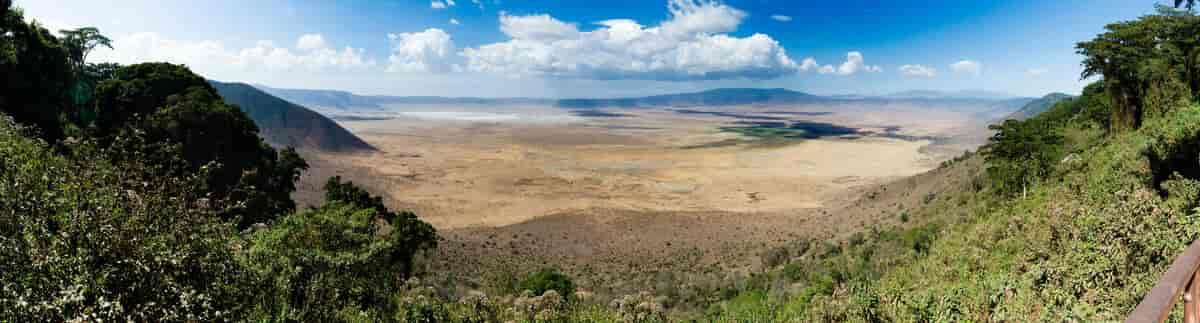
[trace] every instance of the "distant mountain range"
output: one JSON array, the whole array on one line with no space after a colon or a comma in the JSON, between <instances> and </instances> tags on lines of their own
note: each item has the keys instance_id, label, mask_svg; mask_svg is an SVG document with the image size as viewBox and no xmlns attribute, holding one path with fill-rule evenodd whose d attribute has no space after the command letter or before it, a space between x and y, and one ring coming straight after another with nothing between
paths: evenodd
<instances>
[{"instance_id":1,"label":"distant mountain range","mask_svg":"<svg viewBox=\"0 0 1200 323\"><path fill-rule=\"evenodd\" d=\"M601 99L563 99L556 102L557 106L567 108L626 107L654 107L721 106L759 104L785 104L810 103L831 100L829 98L783 89L726 88L724 89L716 89L700 92L662 95L633 98Z\"/></svg>"},{"instance_id":2,"label":"distant mountain range","mask_svg":"<svg viewBox=\"0 0 1200 323\"><path fill-rule=\"evenodd\" d=\"M779 88L771 89L749 88L723 88L699 92L624 98L588 98L566 99L438 97L434 96L363 96L341 91L319 90L280 89L263 86L257 86L262 90L288 100L307 106L338 110L375 109L390 105L415 105L419 104L442 105L549 105L576 109L609 107L632 108L668 107L796 104L867 102L876 104L891 103L907 103L936 106L952 106L957 105L984 106L996 104L1007 106L1015 105L1006 114L1034 99L987 91L961 91L951 92L929 91L908 91L879 96L842 95L822 96Z\"/></svg>"},{"instance_id":3,"label":"distant mountain range","mask_svg":"<svg viewBox=\"0 0 1200 323\"><path fill-rule=\"evenodd\" d=\"M1032 101L1021 107L1021 108L1005 117L1004 119L1024 120L1037 115L1047 110L1059 102L1063 100L1074 98L1074 96L1062 93L1052 93Z\"/></svg>"},{"instance_id":4,"label":"distant mountain range","mask_svg":"<svg viewBox=\"0 0 1200 323\"><path fill-rule=\"evenodd\" d=\"M1001 100L1012 99L1017 97L1007 93L979 90L942 91L920 90L911 90L908 91L893 93L881 96L883 97L897 99L972 99Z\"/></svg>"},{"instance_id":5,"label":"distant mountain range","mask_svg":"<svg viewBox=\"0 0 1200 323\"><path fill-rule=\"evenodd\" d=\"M344 91L330 90L289 89L274 88L262 85L253 86L265 92L296 103L306 106L340 110L369 109L378 109L388 105L426 104L437 105L456 104L471 105L494 104L504 105L525 104L538 104L543 105L552 104L557 100L549 99L525 98L484 98L462 97L414 96L391 96L359 95Z\"/></svg>"},{"instance_id":6,"label":"distant mountain range","mask_svg":"<svg viewBox=\"0 0 1200 323\"><path fill-rule=\"evenodd\" d=\"M330 119L314 111L264 92L253 86L241 83L226 83L210 81L227 103L237 105L250 116L260 129L260 135L269 143L276 146L289 146L327 151L370 151L374 148ZM327 102L347 102L343 99L355 97L347 92L339 92L349 96L336 96L337 91L283 90L298 95L312 95L316 97L324 97ZM331 94L331 96L323 96L314 92Z\"/></svg>"}]
</instances>

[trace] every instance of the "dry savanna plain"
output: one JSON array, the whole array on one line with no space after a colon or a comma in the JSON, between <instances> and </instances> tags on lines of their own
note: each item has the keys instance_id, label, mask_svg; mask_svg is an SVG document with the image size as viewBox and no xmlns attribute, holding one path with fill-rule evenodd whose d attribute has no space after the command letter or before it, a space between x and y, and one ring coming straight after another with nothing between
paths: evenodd
<instances>
[{"instance_id":1,"label":"dry savanna plain","mask_svg":"<svg viewBox=\"0 0 1200 323\"><path fill-rule=\"evenodd\" d=\"M832 240L894 220L905 205L912 205L939 183L921 183L918 176L984 141L987 127L966 111L905 105L861 105L850 103L830 105L594 109L578 110L533 106L394 106L367 112L324 111L380 151L372 153L339 154L307 152L312 167L302 180L297 199L303 203L318 203L320 185L331 175L350 179L383 196L392 208L410 210L437 228L443 240L428 265L444 279L467 288L479 288L545 267L560 268L573 276L583 289L606 295L644 291L660 286L719 283L763 268L759 256L770 248L803 239Z\"/></svg>"}]
</instances>

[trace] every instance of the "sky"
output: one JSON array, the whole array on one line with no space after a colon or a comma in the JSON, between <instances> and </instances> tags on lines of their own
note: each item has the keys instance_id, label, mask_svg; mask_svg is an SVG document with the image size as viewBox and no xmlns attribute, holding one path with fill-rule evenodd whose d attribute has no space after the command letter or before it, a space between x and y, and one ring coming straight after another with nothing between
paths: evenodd
<instances>
[{"instance_id":1,"label":"sky","mask_svg":"<svg viewBox=\"0 0 1200 323\"><path fill-rule=\"evenodd\" d=\"M784 88L818 94L881 94L911 90L982 90L1037 97L1052 92L1079 93L1084 84L1074 44L1098 35L1107 23L1133 19L1154 11L1153 0L1025 0L954 1L642 0L252 0L167 1L159 0L15 0L29 17L53 30L92 25L114 40L112 49L97 49L88 59L126 64L158 60L184 64L206 78L287 88L330 89L380 95L478 97L628 97L731 87Z\"/></svg>"}]
</instances>

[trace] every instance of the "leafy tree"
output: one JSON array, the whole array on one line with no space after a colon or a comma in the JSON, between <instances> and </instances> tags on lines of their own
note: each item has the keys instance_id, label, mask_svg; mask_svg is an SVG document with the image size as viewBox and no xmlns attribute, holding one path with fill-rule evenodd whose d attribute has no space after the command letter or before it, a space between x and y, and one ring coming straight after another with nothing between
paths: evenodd
<instances>
[{"instance_id":1,"label":"leafy tree","mask_svg":"<svg viewBox=\"0 0 1200 323\"><path fill-rule=\"evenodd\" d=\"M140 174L167 167L155 160L134 156L117 164L93 157L108 153L90 141L73 144L64 156L42 141L24 137L21 130L10 122L0 120L0 321L15 322L64 321L219 321L236 320L246 315L256 292L245 287L255 285L256 278L234 260L229 239L235 233L234 228L193 198L193 177L144 178ZM132 137L120 140L146 140Z\"/></svg>"},{"instance_id":2,"label":"leafy tree","mask_svg":"<svg viewBox=\"0 0 1200 323\"><path fill-rule=\"evenodd\" d=\"M1105 89L1111 102L1113 128L1120 130L1130 130L1138 128L1149 111L1152 116L1165 114L1167 110L1184 105L1195 97L1195 90L1200 88L1200 18L1191 12L1160 6L1157 14L1142 17L1137 20L1110 24L1105 27L1107 31L1092 40L1076 44L1077 52L1084 56L1082 78L1102 76Z\"/></svg>"},{"instance_id":3,"label":"leafy tree","mask_svg":"<svg viewBox=\"0 0 1200 323\"><path fill-rule=\"evenodd\" d=\"M380 200L350 183L334 179L326 187L326 194L333 197L322 206L285 217L268 229L256 233L246 260L266 277L274 277L271 283L273 295L263 300L262 308L269 313L281 313L283 318L302 321L332 321L343 310L370 309L395 312L391 298L403 285L412 272L413 259L416 253L436 246L436 233L432 227L408 212L394 213L373 202Z\"/></svg>"},{"instance_id":4,"label":"leafy tree","mask_svg":"<svg viewBox=\"0 0 1200 323\"><path fill-rule=\"evenodd\" d=\"M68 90L72 81L72 72L64 45L47 30L36 23L25 23L22 11L11 8L11 0L0 3L2 16L0 16L0 111L7 114L18 122L36 127L41 137L51 141L56 141L62 137L61 117L68 104Z\"/></svg>"},{"instance_id":5,"label":"leafy tree","mask_svg":"<svg viewBox=\"0 0 1200 323\"><path fill-rule=\"evenodd\" d=\"M1019 191L1024 195L1030 185L1049 173L1057 159L1062 138L1054 129L1036 118L1025 121L1007 120L1002 124L990 126L996 133L989 139L989 143L981 149L989 163L988 174L991 179L996 182L1001 192L1012 193Z\"/></svg>"},{"instance_id":6,"label":"leafy tree","mask_svg":"<svg viewBox=\"0 0 1200 323\"><path fill-rule=\"evenodd\" d=\"M259 138L257 125L238 107L225 104L208 82L183 66L164 63L146 63L122 67L116 70L113 78L100 84L96 96L97 106L101 108L88 132L106 142L136 133L144 133L155 140L150 145L128 148L152 155L164 149L177 149L185 166L178 168L182 174L149 174L176 176L203 170L206 177L204 183L206 193L227 218L237 218L242 228L254 223L269 222L277 216L295 210L295 205L290 196L301 171L309 167L291 148L279 153Z\"/></svg>"},{"instance_id":7,"label":"leafy tree","mask_svg":"<svg viewBox=\"0 0 1200 323\"><path fill-rule=\"evenodd\" d=\"M564 297L568 297L573 294L575 290L575 286L572 280L566 275L561 273L555 269L544 269L534 273L520 284L521 289L531 291L535 295L543 295L546 291L553 290L557 292Z\"/></svg>"},{"instance_id":8,"label":"leafy tree","mask_svg":"<svg viewBox=\"0 0 1200 323\"><path fill-rule=\"evenodd\" d=\"M343 183L339 175L329 179L324 185L326 204L346 204L373 210L387 223L397 246L397 256L402 265L396 268L407 277L412 273L412 263L415 254L419 251L436 247L437 243L437 237L436 230L429 224L420 220L413 212L403 211L398 213L388 210L379 196L374 196L349 181Z\"/></svg>"},{"instance_id":9,"label":"leafy tree","mask_svg":"<svg viewBox=\"0 0 1200 323\"><path fill-rule=\"evenodd\" d=\"M71 110L72 116L78 119L79 112L91 98L96 85L101 81L109 78L103 70L97 71L97 68L88 68L93 65L86 62L88 55L96 48L100 46L111 48L111 39L101 34L96 27L83 27L69 30L60 30L61 40L68 55L69 63L72 68L74 78L70 88L69 95L74 106ZM101 69L106 67L97 67Z\"/></svg>"},{"instance_id":10,"label":"leafy tree","mask_svg":"<svg viewBox=\"0 0 1200 323\"><path fill-rule=\"evenodd\" d=\"M80 28L60 31L61 39L69 56L70 62L76 71L82 71L86 65L86 60L91 51L100 46L111 48L111 39L99 33L98 29L94 27L84 27Z\"/></svg>"}]
</instances>

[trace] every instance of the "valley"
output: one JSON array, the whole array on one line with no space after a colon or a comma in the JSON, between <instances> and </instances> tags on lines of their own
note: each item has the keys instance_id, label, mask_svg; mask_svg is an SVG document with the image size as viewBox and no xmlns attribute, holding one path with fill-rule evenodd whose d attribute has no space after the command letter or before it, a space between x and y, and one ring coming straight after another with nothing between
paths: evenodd
<instances>
[{"instance_id":1,"label":"valley","mask_svg":"<svg viewBox=\"0 0 1200 323\"><path fill-rule=\"evenodd\" d=\"M322 110L379 151L363 153L306 152L311 168L301 179L295 198L302 205L318 205L321 185L329 176L341 176L382 195L392 208L411 210L438 229L448 248L439 248L435 272L452 272L482 280L488 273L509 272L518 276L545 266L561 267L579 279L582 286L607 295L638 292L641 284L663 272L702 277L711 281L731 280L757 267L763 251L799 238L830 239L861 231L894 217L903 198L917 199L917 192L862 205L863 192L930 170L984 141L989 132L976 116L982 105L926 106L913 102L848 101L833 103L641 108L609 108L567 109L549 106L501 105L393 105L380 109Z\"/></svg>"}]
</instances>

